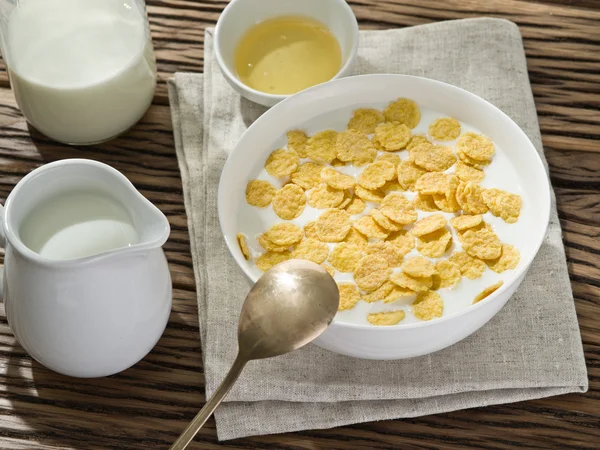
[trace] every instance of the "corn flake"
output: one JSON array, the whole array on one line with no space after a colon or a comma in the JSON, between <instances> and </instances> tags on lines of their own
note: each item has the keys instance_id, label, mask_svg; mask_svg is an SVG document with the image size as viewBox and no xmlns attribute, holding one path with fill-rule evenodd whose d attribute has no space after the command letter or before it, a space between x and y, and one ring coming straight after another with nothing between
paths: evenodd
<instances>
[{"instance_id":1,"label":"corn flake","mask_svg":"<svg viewBox=\"0 0 600 450\"><path fill-rule=\"evenodd\" d=\"M257 237L258 242L263 248L269 252L284 252L288 250L289 246L275 244L266 237L265 234L262 234Z\"/></svg>"},{"instance_id":2,"label":"corn flake","mask_svg":"<svg viewBox=\"0 0 600 450\"><path fill-rule=\"evenodd\" d=\"M414 316L421 320L426 321L441 317L443 313L443 301L440 295L435 292L429 291L427 292L420 292L412 306Z\"/></svg>"},{"instance_id":3,"label":"corn flake","mask_svg":"<svg viewBox=\"0 0 600 450\"><path fill-rule=\"evenodd\" d=\"M385 161L389 162L395 166L393 167L397 167L400 162L401 161L399 156L395 154L391 153L383 153L377 157L376 161Z\"/></svg>"},{"instance_id":4,"label":"corn flake","mask_svg":"<svg viewBox=\"0 0 600 450\"><path fill-rule=\"evenodd\" d=\"M363 300L368 303L373 303L378 301L383 300L390 294L394 287L394 284L389 281L385 281L381 286L374 291L369 293L363 294L362 297Z\"/></svg>"},{"instance_id":5,"label":"corn flake","mask_svg":"<svg viewBox=\"0 0 600 450\"><path fill-rule=\"evenodd\" d=\"M271 175L279 178L289 176L297 169L299 162L298 154L294 151L282 149L279 149L272 152L266 161L265 166L266 171Z\"/></svg>"},{"instance_id":6,"label":"corn flake","mask_svg":"<svg viewBox=\"0 0 600 450\"><path fill-rule=\"evenodd\" d=\"M359 260L361 259L362 255L361 247L357 244L346 242L341 242L335 245L329 256L329 262L335 269L341 272L352 272L354 271Z\"/></svg>"},{"instance_id":7,"label":"corn flake","mask_svg":"<svg viewBox=\"0 0 600 450\"><path fill-rule=\"evenodd\" d=\"M308 197L308 203L311 207L319 209L332 208L337 207L344 199L344 192L341 190L335 189L324 183L320 183L317 187L310 191Z\"/></svg>"},{"instance_id":8,"label":"corn flake","mask_svg":"<svg viewBox=\"0 0 600 450\"><path fill-rule=\"evenodd\" d=\"M366 248L368 244L368 238L359 232L359 231L352 227L344 239L343 241L351 244L355 244L362 249Z\"/></svg>"},{"instance_id":9,"label":"corn flake","mask_svg":"<svg viewBox=\"0 0 600 450\"><path fill-rule=\"evenodd\" d=\"M387 181L381 189L387 194L394 191L404 191L404 190L400 185L396 178L392 180L388 181Z\"/></svg>"},{"instance_id":10,"label":"corn flake","mask_svg":"<svg viewBox=\"0 0 600 450\"><path fill-rule=\"evenodd\" d=\"M371 210L371 215L377 224L389 231L398 231L402 229L402 225L396 223L392 221L386 216L381 213L378 209Z\"/></svg>"},{"instance_id":11,"label":"corn flake","mask_svg":"<svg viewBox=\"0 0 600 450\"><path fill-rule=\"evenodd\" d=\"M328 245L314 238L308 238L302 240L293 251L291 256L295 259L302 259L309 260L318 264L323 263L327 258L329 254L329 249Z\"/></svg>"},{"instance_id":12,"label":"corn flake","mask_svg":"<svg viewBox=\"0 0 600 450\"><path fill-rule=\"evenodd\" d=\"M337 158L336 158L329 164L334 167L341 167L346 165L346 163L342 161Z\"/></svg>"},{"instance_id":13,"label":"corn flake","mask_svg":"<svg viewBox=\"0 0 600 450\"><path fill-rule=\"evenodd\" d=\"M450 246L452 241L452 234L447 229L443 228L417 238L417 250L423 255L432 258L437 258L442 256Z\"/></svg>"},{"instance_id":14,"label":"corn flake","mask_svg":"<svg viewBox=\"0 0 600 450\"><path fill-rule=\"evenodd\" d=\"M279 190L276 193L273 199L273 210L279 217L285 220L291 220L301 215L304 210L306 203L306 197L303 189L299 186L295 184L287 184Z\"/></svg>"},{"instance_id":15,"label":"corn flake","mask_svg":"<svg viewBox=\"0 0 600 450\"><path fill-rule=\"evenodd\" d=\"M287 132L288 145L287 143L287 148L296 152L300 158L307 158L306 149L306 143L308 139L304 131L300 130L292 130Z\"/></svg>"},{"instance_id":16,"label":"corn flake","mask_svg":"<svg viewBox=\"0 0 600 450\"><path fill-rule=\"evenodd\" d=\"M448 261L455 263L459 268L462 275L469 279L473 280L479 278L483 273L487 265L482 261L471 256L464 251L452 254L448 259Z\"/></svg>"},{"instance_id":17,"label":"corn flake","mask_svg":"<svg viewBox=\"0 0 600 450\"><path fill-rule=\"evenodd\" d=\"M497 273L501 273L507 270L511 270L515 268L518 264L520 259L520 255L519 250L515 247L511 245L507 244L502 244L502 248L500 257L492 260L486 260L485 262L491 270Z\"/></svg>"},{"instance_id":18,"label":"corn flake","mask_svg":"<svg viewBox=\"0 0 600 450\"><path fill-rule=\"evenodd\" d=\"M397 167L397 175L399 184L403 189L408 190L412 190L415 188L415 184L427 171L424 169L417 166L412 162L407 160L403 160Z\"/></svg>"},{"instance_id":19,"label":"corn flake","mask_svg":"<svg viewBox=\"0 0 600 450\"><path fill-rule=\"evenodd\" d=\"M370 108L361 108L353 111L353 116L348 123L347 128L357 130L367 135L374 133L376 125L385 120L382 112L376 109Z\"/></svg>"},{"instance_id":20,"label":"corn flake","mask_svg":"<svg viewBox=\"0 0 600 450\"><path fill-rule=\"evenodd\" d=\"M449 221L452 227L459 231L463 231L467 229L475 227L481 224L483 220L481 215L468 215L464 215L456 216Z\"/></svg>"},{"instance_id":21,"label":"corn flake","mask_svg":"<svg viewBox=\"0 0 600 450\"><path fill-rule=\"evenodd\" d=\"M320 240L324 242L339 242L343 240L350 230L351 226L350 216L346 211L335 209L330 209L321 214L317 220L317 234Z\"/></svg>"},{"instance_id":22,"label":"corn flake","mask_svg":"<svg viewBox=\"0 0 600 450\"><path fill-rule=\"evenodd\" d=\"M416 222L413 226L411 230L411 234L418 237L433 232L446 226L447 222L444 216L438 213L439 214L434 214L424 218Z\"/></svg>"},{"instance_id":23,"label":"corn flake","mask_svg":"<svg viewBox=\"0 0 600 450\"><path fill-rule=\"evenodd\" d=\"M333 189L344 190L353 188L356 183L354 177L343 174L329 167L325 167L321 172L321 180Z\"/></svg>"},{"instance_id":24,"label":"corn flake","mask_svg":"<svg viewBox=\"0 0 600 450\"><path fill-rule=\"evenodd\" d=\"M455 191L451 191L446 194L435 194L432 196L433 200L436 205L441 211L451 213L460 211L460 207L456 200L455 195Z\"/></svg>"},{"instance_id":25,"label":"corn flake","mask_svg":"<svg viewBox=\"0 0 600 450\"><path fill-rule=\"evenodd\" d=\"M385 150L381 145L375 138L373 135L372 143L374 147L377 151L385 151Z\"/></svg>"},{"instance_id":26,"label":"corn flake","mask_svg":"<svg viewBox=\"0 0 600 450\"><path fill-rule=\"evenodd\" d=\"M425 144L431 144L431 143L425 136L421 135L413 135L410 140L406 147L406 149L410 151L413 148L418 145Z\"/></svg>"},{"instance_id":27,"label":"corn flake","mask_svg":"<svg viewBox=\"0 0 600 450\"><path fill-rule=\"evenodd\" d=\"M482 198L483 188L475 182L460 182L457 188L455 197L458 204L465 214L475 215L479 214L483 214L487 212L488 208Z\"/></svg>"},{"instance_id":28,"label":"corn flake","mask_svg":"<svg viewBox=\"0 0 600 450\"><path fill-rule=\"evenodd\" d=\"M485 222L482 219L482 222L475 226L470 228L468 228L465 230L458 231L458 237L460 242L462 243L462 236L466 230L470 229L476 231L484 229L489 231L492 232L494 231L490 224Z\"/></svg>"},{"instance_id":29,"label":"corn flake","mask_svg":"<svg viewBox=\"0 0 600 450\"><path fill-rule=\"evenodd\" d=\"M402 224L407 224L415 222L418 216L413 204L400 193L390 193L382 200L380 210L383 214L393 221Z\"/></svg>"},{"instance_id":30,"label":"corn flake","mask_svg":"<svg viewBox=\"0 0 600 450\"><path fill-rule=\"evenodd\" d=\"M455 175L438 172L428 172L421 176L415 183L415 189L421 194L428 195L441 194L445 195L450 192L455 191L459 183L458 179Z\"/></svg>"},{"instance_id":31,"label":"corn flake","mask_svg":"<svg viewBox=\"0 0 600 450\"><path fill-rule=\"evenodd\" d=\"M467 132L460 137L456 145L456 149L472 159L479 161L490 161L495 152L493 143L486 137L472 132Z\"/></svg>"},{"instance_id":32,"label":"corn flake","mask_svg":"<svg viewBox=\"0 0 600 450\"><path fill-rule=\"evenodd\" d=\"M398 122L406 125L410 128L415 128L419 123L421 116L418 105L412 100L404 98L400 98L386 106L384 112L384 116L387 121L392 122Z\"/></svg>"},{"instance_id":33,"label":"corn flake","mask_svg":"<svg viewBox=\"0 0 600 450\"><path fill-rule=\"evenodd\" d=\"M394 311L390 311L375 313L371 313L367 316L367 320L373 325L380 326L390 326L395 325L405 318L405 312L402 310L396 310Z\"/></svg>"},{"instance_id":34,"label":"corn flake","mask_svg":"<svg viewBox=\"0 0 600 450\"><path fill-rule=\"evenodd\" d=\"M418 153L426 150L431 148L435 145L434 144L428 141L420 144L416 144L412 146L410 150L408 151L409 155L409 156L408 160L414 162L416 157Z\"/></svg>"},{"instance_id":35,"label":"corn flake","mask_svg":"<svg viewBox=\"0 0 600 450\"><path fill-rule=\"evenodd\" d=\"M410 128L407 125L396 122L386 122L377 125L373 139L373 142L378 144L382 150L389 151L397 151L405 148L409 141L411 136Z\"/></svg>"},{"instance_id":36,"label":"corn flake","mask_svg":"<svg viewBox=\"0 0 600 450\"><path fill-rule=\"evenodd\" d=\"M247 203L253 206L263 208L269 205L275 196L276 190L269 182L262 180L252 180L248 182L245 193Z\"/></svg>"},{"instance_id":37,"label":"corn flake","mask_svg":"<svg viewBox=\"0 0 600 450\"><path fill-rule=\"evenodd\" d=\"M518 221L522 204L522 200L519 195L510 193L499 189L485 189L482 194L483 200L492 214L503 219L506 223L514 223Z\"/></svg>"},{"instance_id":38,"label":"corn flake","mask_svg":"<svg viewBox=\"0 0 600 450\"><path fill-rule=\"evenodd\" d=\"M454 262L447 260L440 260L436 262L435 268L436 272L433 276L433 283L432 290L436 290L442 288L449 288L453 287L460 282L462 275L459 266Z\"/></svg>"},{"instance_id":39,"label":"corn flake","mask_svg":"<svg viewBox=\"0 0 600 450\"><path fill-rule=\"evenodd\" d=\"M433 200L433 196L429 195L417 194L414 199L413 202L414 207L417 209L428 212L434 212L440 210Z\"/></svg>"},{"instance_id":40,"label":"corn flake","mask_svg":"<svg viewBox=\"0 0 600 450\"><path fill-rule=\"evenodd\" d=\"M494 259L500 257L502 249L500 241L498 237L494 232L484 228L484 229L477 230L469 229L462 233L461 242L463 249L472 256L483 260Z\"/></svg>"},{"instance_id":41,"label":"corn flake","mask_svg":"<svg viewBox=\"0 0 600 450\"><path fill-rule=\"evenodd\" d=\"M397 272L390 275L390 280L395 284L399 286L410 290L416 292L421 292L429 290L432 287L433 281L431 276L427 277L412 277L403 272Z\"/></svg>"},{"instance_id":42,"label":"corn flake","mask_svg":"<svg viewBox=\"0 0 600 450\"><path fill-rule=\"evenodd\" d=\"M324 168L323 165L310 162L300 165L296 171L291 174L291 181L306 190L308 190L313 188L320 183L321 179L321 173Z\"/></svg>"},{"instance_id":43,"label":"corn flake","mask_svg":"<svg viewBox=\"0 0 600 450\"><path fill-rule=\"evenodd\" d=\"M352 309L355 305L360 299L360 293L358 287L353 283L338 283L339 297L339 304L338 311L342 311Z\"/></svg>"},{"instance_id":44,"label":"corn flake","mask_svg":"<svg viewBox=\"0 0 600 450\"><path fill-rule=\"evenodd\" d=\"M372 216L363 216L356 220L353 224L354 228L364 235L371 238L383 239L387 237L390 232L381 226L374 220Z\"/></svg>"},{"instance_id":45,"label":"corn flake","mask_svg":"<svg viewBox=\"0 0 600 450\"><path fill-rule=\"evenodd\" d=\"M366 207L366 205L364 201L357 195L351 198L350 202L345 206L345 210L350 214L353 215L361 213Z\"/></svg>"},{"instance_id":46,"label":"corn flake","mask_svg":"<svg viewBox=\"0 0 600 450\"><path fill-rule=\"evenodd\" d=\"M368 292L372 292L381 286L388 278L391 272L391 270L386 260L380 256L374 255L367 255L360 259L354 273L354 279L359 288Z\"/></svg>"},{"instance_id":47,"label":"corn flake","mask_svg":"<svg viewBox=\"0 0 600 450\"><path fill-rule=\"evenodd\" d=\"M244 234L240 233L237 233L236 237L240 250L242 254L246 260L250 260L251 258L251 253L247 244L246 238Z\"/></svg>"},{"instance_id":48,"label":"corn flake","mask_svg":"<svg viewBox=\"0 0 600 450\"><path fill-rule=\"evenodd\" d=\"M315 221L310 221L304 226L304 230L306 238L317 239L318 239L317 228L317 222Z\"/></svg>"},{"instance_id":49,"label":"corn flake","mask_svg":"<svg viewBox=\"0 0 600 450\"><path fill-rule=\"evenodd\" d=\"M344 194L344 198L341 203L336 207L339 209L345 209L351 202L354 197L355 196L347 191Z\"/></svg>"},{"instance_id":50,"label":"corn flake","mask_svg":"<svg viewBox=\"0 0 600 450\"><path fill-rule=\"evenodd\" d=\"M476 295L472 303L475 304L482 300L490 295L498 289L503 285L503 281L501 280L493 285L486 287L483 291Z\"/></svg>"},{"instance_id":51,"label":"corn flake","mask_svg":"<svg viewBox=\"0 0 600 450\"><path fill-rule=\"evenodd\" d=\"M402 298L410 297L416 295L416 292L411 290L394 284L392 291L388 294L384 300L384 303L391 303L398 300Z\"/></svg>"},{"instance_id":52,"label":"corn flake","mask_svg":"<svg viewBox=\"0 0 600 450\"><path fill-rule=\"evenodd\" d=\"M381 202L385 196L384 192L378 189L372 190L366 189L359 185L357 185L354 190L356 196L362 199L363 201L368 202L381 203Z\"/></svg>"},{"instance_id":53,"label":"corn flake","mask_svg":"<svg viewBox=\"0 0 600 450\"><path fill-rule=\"evenodd\" d=\"M289 222L284 222L273 225L265 234L265 238L279 246L290 246L300 242L304 235L303 229Z\"/></svg>"},{"instance_id":54,"label":"corn flake","mask_svg":"<svg viewBox=\"0 0 600 450\"><path fill-rule=\"evenodd\" d=\"M414 277L421 277L419 278L429 277L435 274L436 270L434 264L429 260L421 256L417 256L406 259L402 264L401 268L403 272L409 276Z\"/></svg>"},{"instance_id":55,"label":"corn flake","mask_svg":"<svg viewBox=\"0 0 600 450\"><path fill-rule=\"evenodd\" d=\"M437 140L448 141L456 139L460 134L461 130L461 126L459 121L453 118L441 118L436 120L429 125L428 132L431 137Z\"/></svg>"},{"instance_id":56,"label":"corn flake","mask_svg":"<svg viewBox=\"0 0 600 450\"><path fill-rule=\"evenodd\" d=\"M321 268L322 266L333 278L335 275L335 269L331 266L327 264L321 264Z\"/></svg>"},{"instance_id":57,"label":"corn flake","mask_svg":"<svg viewBox=\"0 0 600 450\"><path fill-rule=\"evenodd\" d=\"M467 164L461 161L460 161L455 165L455 169L454 173L460 180L465 182L469 181L476 182L480 182L484 179L485 175L484 171Z\"/></svg>"},{"instance_id":58,"label":"corn flake","mask_svg":"<svg viewBox=\"0 0 600 450\"><path fill-rule=\"evenodd\" d=\"M387 241L378 241L380 242L369 243L365 250L365 254L370 255L377 255L385 259L390 267L399 267L402 263L404 255L403 251L398 247L391 243Z\"/></svg>"},{"instance_id":59,"label":"corn flake","mask_svg":"<svg viewBox=\"0 0 600 450\"><path fill-rule=\"evenodd\" d=\"M460 160L465 164L473 167L479 170L483 170L486 166L490 164L491 160L486 161L478 160L474 159L470 157L463 151L456 147L456 153Z\"/></svg>"},{"instance_id":60,"label":"corn flake","mask_svg":"<svg viewBox=\"0 0 600 450\"><path fill-rule=\"evenodd\" d=\"M256 265L261 271L265 272L274 266L291 258L291 253L287 250L283 252L273 252L269 251L265 253L258 257L256 261Z\"/></svg>"},{"instance_id":61,"label":"corn flake","mask_svg":"<svg viewBox=\"0 0 600 450\"><path fill-rule=\"evenodd\" d=\"M422 144L412 148L410 152L410 159L417 165L429 171L433 171L442 172L450 168L456 161L456 157L453 151L448 147L438 145Z\"/></svg>"},{"instance_id":62,"label":"corn flake","mask_svg":"<svg viewBox=\"0 0 600 450\"><path fill-rule=\"evenodd\" d=\"M358 178L358 184L366 189L373 190L380 188L388 181L396 177L396 169L393 164L386 161L377 161L367 165Z\"/></svg>"},{"instance_id":63,"label":"corn flake","mask_svg":"<svg viewBox=\"0 0 600 450\"><path fill-rule=\"evenodd\" d=\"M330 163L336 156L336 151L335 144L338 133L332 130L324 130L317 133L307 140L305 150L307 157L308 157L317 162L324 163Z\"/></svg>"},{"instance_id":64,"label":"corn flake","mask_svg":"<svg viewBox=\"0 0 600 450\"><path fill-rule=\"evenodd\" d=\"M403 256L407 254L414 249L415 245L415 241L413 235L406 230L401 230L396 232L392 232L386 239L386 241L391 243L400 249L403 255Z\"/></svg>"},{"instance_id":65,"label":"corn flake","mask_svg":"<svg viewBox=\"0 0 600 450\"><path fill-rule=\"evenodd\" d=\"M377 151L372 143L364 133L351 129L342 132L338 134L335 144L335 151L338 159L345 162L350 162L357 166L361 166L374 161L377 155Z\"/></svg>"}]
</instances>

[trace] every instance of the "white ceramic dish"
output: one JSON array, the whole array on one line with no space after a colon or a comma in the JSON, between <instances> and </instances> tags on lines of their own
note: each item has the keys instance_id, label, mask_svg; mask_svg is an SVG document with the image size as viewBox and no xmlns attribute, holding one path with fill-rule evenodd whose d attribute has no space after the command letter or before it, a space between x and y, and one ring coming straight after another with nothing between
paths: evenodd
<instances>
[{"instance_id":1,"label":"white ceramic dish","mask_svg":"<svg viewBox=\"0 0 600 450\"><path fill-rule=\"evenodd\" d=\"M393 327L374 327L364 320L367 313L380 310L381 305L360 303L355 308L363 319L357 319L355 312L339 313L330 327L316 342L320 347L351 356L376 359L399 359L427 354L449 346L468 336L489 321L504 305L521 282L545 236L550 210L550 190L546 171L534 147L523 132L508 116L486 101L466 91L447 84L423 78L399 75L366 75L337 80L308 89L279 104L259 118L241 137L225 165L220 181L218 202L220 223L227 244L238 265L254 282L261 274L252 261L244 260L236 241L236 233L240 231L248 235L253 251L258 252L259 246L254 244L256 235L279 220L270 207L263 210L251 207L245 203L245 186L250 179L265 178L263 165L270 152L286 144L285 132L299 128L311 133L324 129L344 129L352 111L360 107L382 108L397 97L408 97L417 102L423 111L421 123L413 132L417 134L426 130L426 125L438 117L451 116L457 118L466 130L473 129L486 135L494 141L497 151L492 164L486 171L486 177L481 184L485 187L496 187L520 194L524 200L519 222L509 225L487 213L484 219L495 228L502 241L518 246L522 258L516 269L499 275L488 269L480 280L463 280L454 292L441 292L445 302L445 316L428 322L405 320ZM505 282L499 290L475 305L470 305L472 298L485 287L494 283L500 278ZM451 308L447 297L464 304L462 309ZM303 215L294 222L301 224L314 218ZM345 274L335 279L346 279Z\"/></svg>"},{"instance_id":2,"label":"white ceramic dish","mask_svg":"<svg viewBox=\"0 0 600 450\"><path fill-rule=\"evenodd\" d=\"M233 0L226 7L218 20L215 31L214 48L217 60L222 73L229 84L241 95L251 101L269 107L291 96L265 93L251 88L242 83L237 76L234 66L233 57L235 49L239 40L249 28L258 23L274 17L290 15L300 15L315 19L325 24L335 36L340 45L342 53L342 66L333 79L348 75L356 55L358 44L358 24L355 16L345 0Z\"/></svg>"}]
</instances>

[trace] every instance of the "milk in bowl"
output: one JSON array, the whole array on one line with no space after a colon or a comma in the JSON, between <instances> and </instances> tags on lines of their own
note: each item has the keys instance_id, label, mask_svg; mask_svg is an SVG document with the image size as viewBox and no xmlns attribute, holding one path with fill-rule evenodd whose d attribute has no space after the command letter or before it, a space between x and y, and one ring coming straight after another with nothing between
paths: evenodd
<instances>
[{"instance_id":1,"label":"milk in bowl","mask_svg":"<svg viewBox=\"0 0 600 450\"><path fill-rule=\"evenodd\" d=\"M73 144L89 144L108 140L127 130L141 118L152 101L156 82L156 68L153 48L148 29L143 0L20 0L9 13L3 10L2 37L2 50L18 105L26 119L42 133L57 141Z\"/></svg>"}]
</instances>

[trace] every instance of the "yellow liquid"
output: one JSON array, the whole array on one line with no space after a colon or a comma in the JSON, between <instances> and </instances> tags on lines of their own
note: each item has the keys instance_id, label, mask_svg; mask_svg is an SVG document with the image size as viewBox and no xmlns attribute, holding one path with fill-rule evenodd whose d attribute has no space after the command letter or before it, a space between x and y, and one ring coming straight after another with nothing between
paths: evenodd
<instances>
[{"instance_id":1,"label":"yellow liquid","mask_svg":"<svg viewBox=\"0 0 600 450\"><path fill-rule=\"evenodd\" d=\"M341 50L337 39L325 25L313 19L300 16L287 16L267 20L252 27L241 39L237 46L234 57L236 70L240 80L249 87L269 94L292 94L314 85L330 80L341 68Z\"/></svg>"}]
</instances>

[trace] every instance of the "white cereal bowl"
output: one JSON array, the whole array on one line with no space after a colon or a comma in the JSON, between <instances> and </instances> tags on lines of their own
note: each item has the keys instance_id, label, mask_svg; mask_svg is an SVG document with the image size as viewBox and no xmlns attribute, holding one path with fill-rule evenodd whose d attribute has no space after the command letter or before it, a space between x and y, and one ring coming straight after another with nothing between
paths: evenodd
<instances>
[{"instance_id":1,"label":"white cereal bowl","mask_svg":"<svg viewBox=\"0 0 600 450\"><path fill-rule=\"evenodd\" d=\"M414 134L426 132L426 124L438 117L451 116L459 120L464 128L482 132L494 141L496 148L495 160L486 170L486 178L480 183L484 188L496 187L517 193L524 199L518 223L508 224L487 212L484 219L493 226L503 242L514 245L520 250L521 260L515 269L498 274L487 269L479 280L463 279L456 289L439 291L444 299L443 317L429 321L420 321L410 314L396 326L374 327L366 321L366 314L395 308L387 305L369 304L361 301L352 310L339 313L326 331L315 343L328 350L355 357L386 360L414 357L438 351L467 337L485 324L503 307L522 281L545 236L550 214L550 189L546 170L536 150L525 134L507 115L491 104L477 96L454 86L424 78L400 75L365 75L336 80L308 89L282 102L264 114L248 128L231 153L221 175L218 199L219 220L229 250L240 267L253 282L262 274L251 261L245 261L236 241L238 231L246 234L251 251L255 257L262 251L256 241L257 235L280 220L270 207L262 209L251 207L245 202L245 188L249 180L257 178L268 179L278 188L284 183L265 174L263 165L270 152L286 145L286 131L293 129L305 129L309 134L324 129L344 129L353 110L360 107L384 108L389 102L399 97L408 97L417 102L422 110L422 119ZM502 287L476 305L470 305L475 295L498 280L504 280ZM304 214L291 222L302 225L322 212L307 206ZM336 281L351 280L351 275L336 273ZM455 235L453 247L459 246Z\"/></svg>"},{"instance_id":2,"label":"white cereal bowl","mask_svg":"<svg viewBox=\"0 0 600 450\"><path fill-rule=\"evenodd\" d=\"M232 0L219 17L215 30L214 49L219 66L223 75L229 84L242 96L253 102L269 107L291 96L265 93L248 87L239 80L234 67L234 51L240 39L250 27L265 20L279 16L298 15L309 17L318 20L329 28L340 44L342 55L342 66L340 70L333 78L339 78L348 75L356 55L358 44L358 24L355 16L345 0Z\"/></svg>"}]
</instances>

